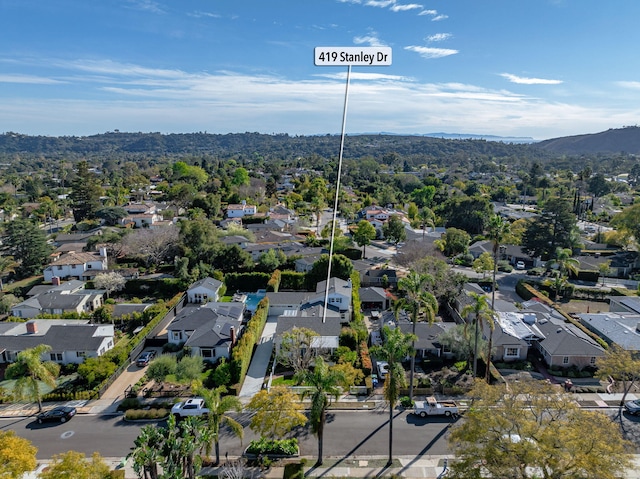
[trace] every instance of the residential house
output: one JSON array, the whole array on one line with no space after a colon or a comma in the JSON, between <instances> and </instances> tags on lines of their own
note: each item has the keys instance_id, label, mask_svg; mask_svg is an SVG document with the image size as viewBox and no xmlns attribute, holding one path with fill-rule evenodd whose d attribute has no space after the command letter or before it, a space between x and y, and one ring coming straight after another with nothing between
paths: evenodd
<instances>
[{"instance_id":1,"label":"residential house","mask_svg":"<svg viewBox=\"0 0 640 479\"><path fill-rule=\"evenodd\" d=\"M231 350L242 332L242 324L245 308L244 303L236 302L209 302L200 306L186 306L168 326L168 343L177 345L181 344L191 349L192 355L198 355L207 361L214 362L223 357L229 359Z\"/></svg>"},{"instance_id":2,"label":"residential house","mask_svg":"<svg viewBox=\"0 0 640 479\"><path fill-rule=\"evenodd\" d=\"M378 287L360 287L359 293L361 304L361 308L364 310L374 310L383 311L389 309L391 305L392 296L385 289Z\"/></svg>"},{"instance_id":3,"label":"residential house","mask_svg":"<svg viewBox=\"0 0 640 479\"><path fill-rule=\"evenodd\" d=\"M415 343L416 357L421 358L432 356L447 358L452 358L452 352L439 342L439 336L454 327L456 323L447 323L439 321L434 323L422 322L417 322L415 326L415 332L417 339ZM397 325L405 335L413 332L413 325L411 321L407 319L398 322Z\"/></svg>"},{"instance_id":4,"label":"residential house","mask_svg":"<svg viewBox=\"0 0 640 479\"><path fill-rule=\"evenodd\" d=\"M304 316L302 310L298 310L296 316L291 316L285 315L278 317L274 343L276 354L280 351L284 334L290 332L295 328L305 328L314 331L317 335L311 341L310 348L317 350L317 354L331 354L336 350L339 345L339 336L343 326L347 324L343 321L339 315L331 314L327 314L326 321L322 321L322 305L316 305L304 312Z\"/></svg>"},{"instance_id":5,"label":"residential house","mask_svg":"<svg viewBox=\"0 0 640 479\"><path fill-rule=\"evenodd\" d=\"M67 313L75 313L80 314L92 312L104 304L105 290L92 290L76 287L77 283L73 282L68 282L72 285L49 286L49 290L40 290L23 301L11 307L11 315L16 317L25 318L33 318L42 314L61 315Z\"/></svg>"},{"instance_id":6,"label":"residential house","mask_svg":"<svg viewBox=\"0 0 640 479\"><path fill-rule=\"evenodd\" d=\"M531 268L543 266L544 262L539 257L535 258L531 256L519 246L515 245L500 245L497 257L499 261L506 261L514 267L518 261L524 262L526 268ZM493 242L490 240L481 240L483 241L478 241L469 246L468 252L476 259L483 253L489 253L493 258Z\"/></svg>"},{"instance_id":7,"label":"residential house","mask_svg":"<svg viewBox=\"0 0 640 479\"><path fill-rule=\"evenodd\" d=\"M609 344L616 344L625 350L630 351L636 354L640 353L640 314L636 314L612 312L607 312L603 313L582 313L578 314L579 322L591 331L595 333Z\"/></svg>"},{"instance_id":8,"label":"residential house","mask_svg":"<svg viewBox=\"0 0 640 479\"><path fill-rule=\"evenodd\" d=\"M62 254L46 267L43 272L45 282L52 282L54 277L61 278L82 278L85 271L92 270L97 270L104 271L108 269L107 251L105 247L101 247L99 252L95 253L91 252L70 252Z\"/></svg>"},{"instance_id":9,"label":"residential house","mask_svg":"<svg viewBox=\"0 0 640 479\"><path fill-rule=\"evenodd\" d=\"M18 353L35 347L41 344L45 344L51 347L51 351L42 356L41 360L50 360L61 364L82 363L86 357L100 357L115 346L113 325L91 324L86 320L52 320L37 319L22 323L15 322L9 323L0 323L0 363L9 363L15 361Z\"/></svg>"},{"instance_id":10,"label":"residential house","mask_svg":"<svg viewBox=\"0 0 640 479\"><path fill-rule=\"evenodd\" d=\"M206 303L210 301L218 301L222 291L223 283L220 281L210 277L207 277L195 282L188 288L187 293L188 303Z\"/></svg>"},{"instance_id":11,"label":"residential house","mask_svg":"<svg viewBox=\"0 0 640 479\"><path fill-rule=\"evenodd\" d=\"M546 319L536 323L539 331L543 333L543 338L535 343L536 348L541 354L548 367L554 369L559 368L576 367L580 369L587 367L595 367L596 359L605 355L605 351L594 339L575 326L569 323L560 324Z\"/></svg>"},{"instance_id":12,"label":"residential house","mask_svg":"<svg viewBox=\"0 0 640 479\"><path fill-rule=\"evenodd\" d=\"M609 300L609 311L612 312L624 314L640 314L640 298L636 297L626 296L612 296L608 298Z\"/></svg>"},{"instance_id":13,"label":"residential house","mask_svg":"<svg viewBox=\"0 0 640 479\"><path fill-rule=\"evenodd\" d=\"M247 216L254 216L257 212L257 207L254 205L247 205L245 200L240 204L229 204L226 209L226 218L241 218Z\"/></svg>"}]
</instances>

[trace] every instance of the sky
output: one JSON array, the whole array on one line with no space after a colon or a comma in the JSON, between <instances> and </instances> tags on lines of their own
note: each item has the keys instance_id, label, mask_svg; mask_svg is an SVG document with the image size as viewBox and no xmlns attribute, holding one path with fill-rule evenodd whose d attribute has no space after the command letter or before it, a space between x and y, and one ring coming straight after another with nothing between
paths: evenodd
<instances>
[{"instance_id":1,"label":"sky","mask_svg":"<svg viewBox=\"0 0 640 479\"><path fill-rule=\"evenodd\" d=\"M638 0L377 0L0 0L0 132L55 136L90 135L110 131L180 133L236 133L251 132L299 135L339 134L344 124L346 134L371 133L423 134L436 132L544 139L595 132L637 124L640 113L640 63L638 59L640 4ZM347 89L347 66L314 66L315 47L390 47L393 61L390 66L352 66Z\"/></svg>"}]
</instances>

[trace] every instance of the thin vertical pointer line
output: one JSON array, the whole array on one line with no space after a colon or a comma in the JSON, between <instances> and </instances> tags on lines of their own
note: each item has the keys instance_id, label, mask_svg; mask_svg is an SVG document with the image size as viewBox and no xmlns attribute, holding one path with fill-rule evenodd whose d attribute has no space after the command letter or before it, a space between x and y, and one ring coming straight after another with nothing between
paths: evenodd
<instances>
[{"instance_id":1,"label":"thin vertical pointer line","mask_svg":"<svg viewBox=\"0 0 640 479\"><path fill-rule=\"evenodd\" d=\"M325 289L325 294L322 322L326 323L326 315L328 303L329 285L331 275L332 259L333 255L335 231L338 206L340 182L343 156L347 113L349 86L350 82L351 64L348 65L342 121L341 139L339 155L339 160L334 203L331 235L327 279Z\"/></svg>"}]
</instances>

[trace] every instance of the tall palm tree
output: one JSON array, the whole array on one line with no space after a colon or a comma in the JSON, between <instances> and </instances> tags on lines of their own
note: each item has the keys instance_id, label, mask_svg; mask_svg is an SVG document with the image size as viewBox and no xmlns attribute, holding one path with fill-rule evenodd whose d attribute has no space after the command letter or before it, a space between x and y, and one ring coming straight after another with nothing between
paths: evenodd
<instances>
[{"instance_id":1,"label":"tall palm tree","mask_svg":"<svg viewBox=\"0 0 640 479\"><path fill-rule=\"evenodd\" d=\"M332 370L327 365L322 357L316 357L313 371L305 370L297 374L295 378L298 383L303 383L312 387L312 389L303 393L303 397L307 395L311 396L310 422L313 433L317 436L318 442L318 455L316 466L323 465L323 438L324 428L326 421L326 412L331 403L331 397L337 398L341 392L339 385L344 382L344 375L340 371Z\"/></svg>"},{"instance_id":2,"label":"tall palm tree","mask_svg":"<svg viewBox=\"0 0 640 479\"><path fill-rule=\"evenodd\" d=\"M425 290L426 284L433 282L433 278L428 274L420 274L415 271L411 271L406 277L401 278L398 282L398 289L406 295L395 302L400 304L393 307L402 307L409 313L412 323L412 335L416 337L416 324L422 312L424 312L427 320L431 325L435 320L435 316L438 310L438 303L434 295ZM415 363L415 339L412 344L414 352L411 356L411 366L409 384L409 397L413 401L413 384Z\"/></svg>"},{"instance_id":3,"label":"tall palm tree","mask_svg":"<svg viewBox=\"0 0 640 479\"><path fill-rule=\"evenodd\" d=\"M393 417L394 409L398 401L400 392L400 388L406 385L406 380L403 367L401 363L404 358L413 354L413 348L412 344L415 340L415 336L411 334L406 335L397 327L392 330L387 326L382 329L384 340L383 345L371 347L371 354L377 358L387 361L388 365L388 371L384 385L384 397L389 406L389 452L387 466L391 466L393 459L392 449L393 439Z\"/></svg>"},{"instance_id":4,"label":"tall palm tree","mask_svg":"<svg viewBox=\"0 0 640 479\"><path fill-rule=\"evenodd\" d=\"M556 291L556 300L559 296L561 287L565 284L564 280L568 278L570 274L577 276L579 272L579 260L572 257L572 250L569 248L565 248L557 247L555 253L554 258L550 260L547 264L548 267L558 266L557 267L561 281L557 281L554 283Z\"/></svg>"},{"instance_id":5,"label":"tall palm tree","mask_svg":"<svg viewBox=\"0 0 640 479\"><path fill-rule=\"evenodd\" d=\"M477 368L478 346L479 331L481 326L488 324L491 330L494 328L494 323L492 317L492 312L487 302L487 298L484 294L470 293L473 302L464 307L461 312L461 316L466 319L469 315L473 315L474 329L474 346L473 369L473 373L474 377L477 377ZM464 323L466 328L468 323Z\"/></svg>"},{"instance_id":6,"label":"tall palm tree","mask_svg":"<svg viewBox=\"0 0 640 479\"><path fill-rule=\"evenodd\" d=\"M493 215L489 222L487 236L492 241L493 263L494 261L492 284L491 310L495 312L495 302L496 280L498 260L498 254L501 244L510 232L510 224L504 220L500 215ZM491 375L490 370L492 351L492 345L494 326L493 316L488 320L490 323L490 329L487 350L487 365L485 373L485 379L489 384Z\"/></svg>"},{"instance_id":7,"label":"tall palm tree","mask_svg":"<svg viewBox=\"0 0 640 479\"><path fill-rule=\"evenodd\" d=\"M57 363L50 361L42 361L41 356L51 351L51 347L47 345L42 344L33 348L27 349L17 354L16 361L9 365L5 372L6 379L15 379L14 390L15 394L19 397L28 397L38 402L38 412L42 412L42 396L40 390L40 381L52 388L56 388L56 380L60 371L60 367Z\"/></svg>"},{"instance_id":8,"label":"tall palm tree","mask_svg":"<svg viewBox=\"0 0 640 479\"><path fill-rule=\"evenodd\" d=\"M215 444L215 464L219 464L219 457L220 453L219 449L220 427L226 425L237 438L243 439L243 428L241 424L227 414L230 411L242 412L243 408L242 404L238 397L229 395L223 396L228 390L223 386L211 390L201 386L194 388L196 394L202 397L206 406L209 410L206 420L206 426L210 433L210 439L205 445L205 453L210 456L212 443Z\"/></svg>"},{"instance_id":9,"label":"tall palm tree","mask_svg":"<svg viewBox=\"0 0 640 479\"><path fill-rule=\"evenodd\" d=\"M426 231L426 226L430 226L435 229L435 214L431 209L427 207L423 207L419 213L419 218L422 223L422 235L423 241Z\"/></svg>"},{"instance_id":10,"label":"tall palm tree","mask_svg":"<svg viewBox=\"0 0 640 479\"><path fill-rule=\"evenodd\" d=\"M3 291L4 286L2 279L6 273L14 273L17 266L19 266L19 262L15 260L13 256L0 256L0 291Z\"/></svg>"}]
</instances>

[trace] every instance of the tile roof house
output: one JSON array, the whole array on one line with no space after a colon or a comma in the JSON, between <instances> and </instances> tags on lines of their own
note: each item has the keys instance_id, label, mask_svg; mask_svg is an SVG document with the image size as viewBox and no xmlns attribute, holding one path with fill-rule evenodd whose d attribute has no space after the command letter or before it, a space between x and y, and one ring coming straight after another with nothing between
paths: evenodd
<instances>
[{"instance_id":1,"label":"tile roof house","mask_svg":"<svg viewBox=\"0 0 640 479\"><path fill-rule=\"evenodd\" d=\"M243 327L242 323L245 307L244 303L236 302L209 302L200 306L186 306L168 326L168 341L172 344L182 344L186 347L191 348L192 354L201 356L204 360L214 362L222 357L229 358L231 349L241 334Z\"/></svg>"},{"instance_id":2,"label":"tile roof house","mask_svg":"<svg viewBox=\"0 0 640 479\"><path fill-rule=\"evenodd\" d=\"M97 324L88 324L88 320L65 320L37 319L22 323L0 323L0 363L9 363L15 361L18 353L44 343L51 347L51 351L42 356L41 360L50 360L61 364L82 363L86 357L99 357L114 347L114 325Z\"/></svg>"},{"instance_id":3,"label":"tile roof house","mask_svg":"<svg viewBox=\"0 0 640 479\"><path fill-rule=\"evenodd\" d=\"M99 252L95 253L87 252L70 252L62 254L58 259L51 263L43 270L44 282L52 282L54 277L61 278L82 278L85 271L90 270L108 270L108 264L106 248L102 247Z\"/></svg>"}]
</instances>

